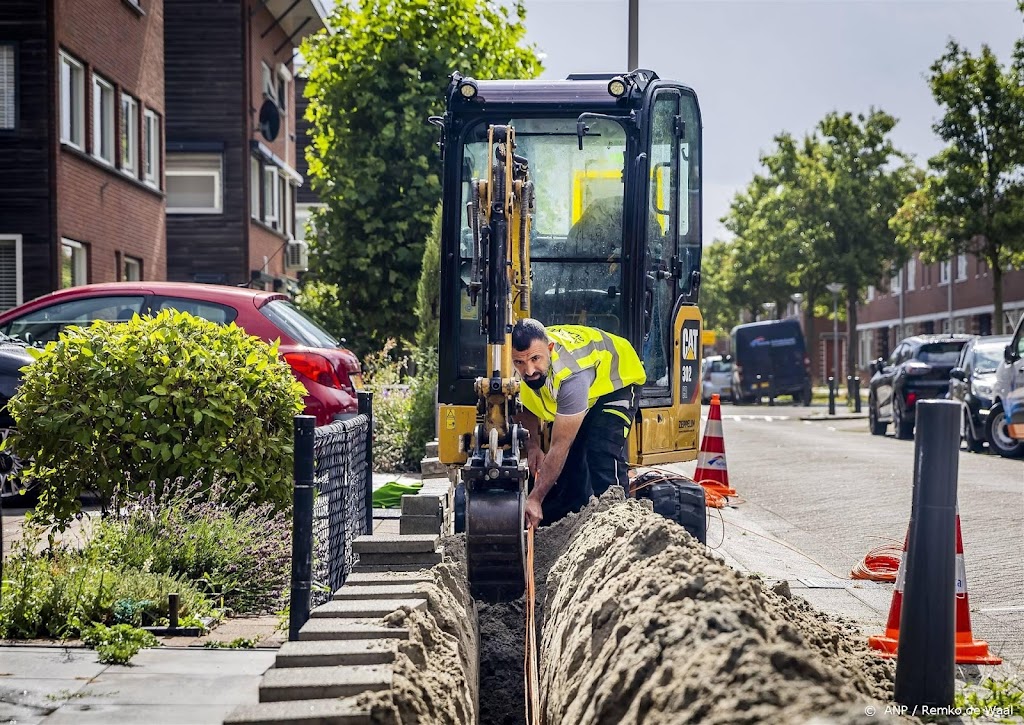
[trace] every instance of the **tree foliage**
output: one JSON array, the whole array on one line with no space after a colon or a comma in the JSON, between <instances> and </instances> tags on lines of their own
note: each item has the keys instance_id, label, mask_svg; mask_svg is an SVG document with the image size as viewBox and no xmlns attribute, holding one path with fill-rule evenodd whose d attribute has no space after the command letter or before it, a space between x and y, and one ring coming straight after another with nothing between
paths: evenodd
<instances>
[{"instance_id":1,"label":"tree foliage","mask_svg":"<svg viewBox=\"0 0 1024 725\"><path fill-rule=\"evenodd\" d=\"M80 493L93 490L108 501L115 491L148 491L152 481L160 490L165 480L181 477L210 485L216 477L224 479L226 501L246 496L255 503L269 502L282 509L290 503L293 416L302 411L305 390L277 354L277 349L233 325L223 326L170 309L152 317L136 317L125 323L98 321L86 328L71 326L35 354L37 360L26 368L22 384L8 406L17 424L14 445L23 456L35 459L26 474L42 482L36 515L63 528L80 509Z\"/></svg>"},{"instance_id":2,"label":"tree foliage","mask_svg":"<svg viewBox=\"0 0 1024 725\"><path fill-rule=\"evenodd\" d=\"M944 261L958 254L971 253L986 261L991 271L996 326L1002 318L1003 304L1002 278L1007 265L1024 263L1024 65L1024 41L1018 41L1011 61L1005 69L987 45L976 56L951 40L944 55L933 63L928 81L935 100L943 110L943 117L932 127L947 146L929 161L928 175L920 186L907 196L891 223L903 245L919 249L924 262Z\"/></svg>"},{"instance_id":3,"label":"tree foliage","mask_svg":"<svg viewBox=\"0 0 1024 725\"><path fill-rule=\"evenodd\" d=\"M479 78L530 78L542 69L534 49L525 45L525 9L520 1L511 8L495 0L361 0L337 3L330 21L335 34L318 34L302 46L308 72L309 117L313 125L313 142L307 154L312 187L328 205L319 219L323 233L313 240L313 261L321 281L336 285L343 303L338 311L341 326L358 353L382 348L387 338L411 339L417 326L413 313L424 244L440 194L439 164L434 148L438 135L426 119L443 111L443 94L452 71Z\"/></svg>"}]
</instances>

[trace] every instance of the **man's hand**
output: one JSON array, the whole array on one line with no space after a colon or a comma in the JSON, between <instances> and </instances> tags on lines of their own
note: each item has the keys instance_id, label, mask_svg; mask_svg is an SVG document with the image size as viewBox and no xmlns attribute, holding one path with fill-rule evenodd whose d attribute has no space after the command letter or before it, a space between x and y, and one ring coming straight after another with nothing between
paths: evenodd
<instances>
[{"instance_id":1,"label":"man's hand","mask_svg":"<svg viewBox=\"0 0 1024 725\"><path fill-rule=\"evenodd\" d=\"M543 519L543 514L541 502L532 494L526 498L525 515L526 528L537 528Z\"/></svg>"}]
</instances>

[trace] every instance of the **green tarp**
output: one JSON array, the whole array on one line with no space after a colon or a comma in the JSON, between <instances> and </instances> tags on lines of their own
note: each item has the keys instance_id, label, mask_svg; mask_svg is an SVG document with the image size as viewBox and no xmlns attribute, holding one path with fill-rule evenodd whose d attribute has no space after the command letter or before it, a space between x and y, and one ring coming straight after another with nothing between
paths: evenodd
<instances>
[{"instance_id":1,"label":"green tarp","mask_svg":"<svg viewBox=\"0 0 1024 725\"><path fill-rule=\"evenodd\" d=\"M404 484L393 481L385 484L373 492L372 500L374 508L399 508L401 504L401 497L405 494L416 494L422 486L421 482L408 484Z\"/></svg>"}]
</instances>

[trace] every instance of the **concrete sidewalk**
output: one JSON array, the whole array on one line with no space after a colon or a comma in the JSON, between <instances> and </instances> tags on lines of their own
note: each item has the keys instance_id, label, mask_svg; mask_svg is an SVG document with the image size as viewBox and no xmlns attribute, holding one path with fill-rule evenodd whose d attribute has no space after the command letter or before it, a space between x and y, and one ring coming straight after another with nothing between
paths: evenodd
<instances>
[{"instance_id":1,"label":"concrete sidewalk","mask_svg":"<svg viewBox=\"0 0 1024 725\"><path fill-rule=\"evenodd\" d=\"M1 646L0 651L0 725L34 725L136 723L148 725L219 725L237 705L257 702L260 677L274 661L276 650L222 650L187 648L163 648L142 650L128 666L98 664L96 652L88 649L53 646Z\"/></svg>"}]
</instances>

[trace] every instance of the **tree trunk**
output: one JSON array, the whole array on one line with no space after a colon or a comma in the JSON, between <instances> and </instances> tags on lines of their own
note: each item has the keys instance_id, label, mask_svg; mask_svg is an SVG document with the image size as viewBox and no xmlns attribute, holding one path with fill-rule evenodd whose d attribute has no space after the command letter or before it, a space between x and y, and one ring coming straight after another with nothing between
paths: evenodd
<instances>
[{"instance_id":1,"label":"tree trunk","mask_svg":"<svg viewBox=\"0 0 1024 725\"><path fill-rule=\"evenodd\" d=\"M857 366L857 334L856 330L857 324L857 301L859 297L859 290L856 286L848 284L846 288L847 306L847 332L846 367L848 376L860 375Z\"/></svg>"},{"instance_id":2,"label":"tree trunk","mask_svg":"<svg viewBox=\"0 0 1024 725\"><path fill-rule=\"evenodd\" d=\"M805 319L804 324L804 330L806 351L806 355L811 362L811 377L813 381L817 369L818 349L817 339L815 331L815 317L814 312L816 297L813 292L807 292L805 302L804 315Z\"/></svg>"},{"instance_id":3,"label":"tree trunk","mask_svg":"<svg viewBox=\"0 0 1024 725\"><path fill-rule=\"evenodd\" d=\"M1003 327L1003 269L997 257L994 264L991 265L993 298L994 307L992 331L992 335L999 335L1004 334Z\"/></svg>"}]
</instances>

